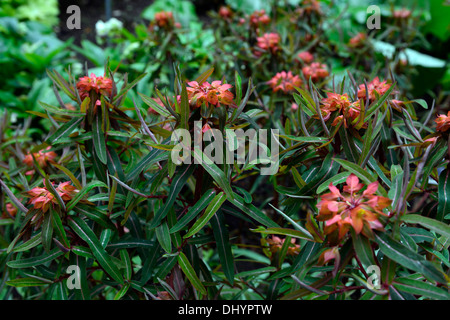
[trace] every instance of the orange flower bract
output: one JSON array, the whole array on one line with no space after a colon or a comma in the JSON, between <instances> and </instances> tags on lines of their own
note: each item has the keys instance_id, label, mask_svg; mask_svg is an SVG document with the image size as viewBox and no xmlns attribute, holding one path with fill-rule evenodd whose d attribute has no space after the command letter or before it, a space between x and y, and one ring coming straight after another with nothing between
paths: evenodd
<instances>
[{"instance_id":1,"label":"orange flower bract","mask_svg":"<svg viewBox=\"0 0 450 320\"><path fill-rule=\"evenodd\" d=\"M291 71L287 72L283 71L281 72L276 74L272 79L267 82L268 86L269 84L273 90L273 92L276 92L280 90L284 92L284 93L288 93L294 90L295 87L300 87L302 84L302 80L296 75L294 76Z\"/></svg>"},{"instance_id":2,"label":"orange flower bract","mask_svg":"<svg viewBox=\"0 0 450 320\"><path fill-rule=\"evenodd\" d=\"M285 239L281 239L280 237L276 236L273 235L272 237L267 239L267 242L269 246L269 248L272 253L277 253L275 252L280 251L285 241ZM291 242L289 246L287 251L287 255L294 255L298 254L300 249L300 245L295 243L296 242L295 238L291 238Z\"/></svg>"},{"instance_id":3,"label":"orange flower bract","mask_svg":"<svg viewBox=\"0 0 450 320\"><path fill-rule=\"evenodd\" d=\"M51 147L48 147L44 150L40 150L39 152L31 154L32 153L28 153L23 160L23 163L30 167L34 166L33 165L33 155L34 157L41 168L45 168L47 166L48 162L52 162L56 157L57 155L56 153L52 151L47 151L51 149Z\"/></svg>"},{"instance_id":4,"label":"orange flower bract","mask_svg":"<svg viewBox=\"0 0 450 320\"><path fill-rule=\"evenodd\" d=\"M380 216L387 216L382 210L390 206L391 200L385 197L379 196L375 194L378 188L378 182L370 183L364 191L360 192L364 186L354 174L350 174L347 180L342 192L335 186L331 182L329 186L330 193L322 195L318 204L319 214L316 219L320 221L325 221L324 234L335 234L339 240L343 238L352 227L356 234L361 233L368 237L372 236L371 229L384 230L383 226L379 219Z\"/></svg>"},{"instance_id":5,"label":"orange flower bract","mask_svg":"<svg viewBox=\"0 0 450 320\"><path fill-rule=\"evenodd\" d=\"M186 88L190 105L194 108L200 107L204 102L207 107L210 104L216 107L223 105L231 106L234 105L234 95L228 90L233 87L229 84L222 84L222 82L218 80L211 82L211 84L205 81L201 84L195 81L187 82L188 87Z\"/></svg>"},{"instance_id":6,"label":"orange flower bract","mask_svg":"<svg viewBox=\"0 0 450 320\"><path fill-rule=\"evenodd\" d=\"M440 114L435 120L436 124L436 130L442 132L446 132L450 127L450 110L447 114L447 116L444 114Z\"/></svg>"},{"instance_id":7,"label":"orange flower bract","mask_svg":"<svg viewBox=\"0 0 450 320\"><path fill-rule=\"evenodd\" d=\"M51 204L56 205L58 204L57 200L53 194L44 187L36 187L26 192L31 198L28 203L33 205L35 209L41 209L44 213L47 212ZM79 191L73 186L72 186L70 181L61 183L56 187L56 190L63 201L70 201Z\"/></svg>"},{"instance_id":8,"label":"orange flower bract","mask_svg":"<svg viewBox=\"0 0 450 320\"><path fill-rule=\"evenodd\" d=\"M312 81L315 82L322 79L326 78L329 74L328 69L327 71L327 66L318 62L314 62L309 65L303 67L302 70L304 77L308 80L311 78Z\"/></svg>"},{"instance_id":9,"label":"orange flower bract","mask_svg":"<svg viewBox=\"0 0 450 320\"><path fill-rule=\"evenodd\" d=\"M390 88L391 84L388 84L386 80L384 81L380 81L378 77L375 77L371 82L367 84L367 88L369 92L368 94L369 96L369 100L372 101L376 99L376 97L375 93L376 93L380 96L382 96ZM357 98L365 100L367 97L366 88L364 84L360 84L359 87L357 94Z\"/></svg>"},{"instance_id":10,"label":"orange flower bract","mask_svg":"<svg viewBox=\"0 0 450 320\"><path fill-rule=\"evenodd\" d=\"M280 36L276 33L266 33L262 36L257 38L257 42L256 46L259 50L254 50L254 55L258 57L261 56L264 51L269 52L273 54L277 53L280 49L279 44L281 40Z\"/></svg>"},{"instance_id":11,"label":"orange flower bract","mask_svg":"<svg viewBox=\"0 0 450 320\"><path fill-rule=\"evenodd\" d=\"M94 73L91 73L91 77L87 76L81 77L76 85L79 94L82 101L87 97L89 97L89 92L94 91L99 95L109 96L111 94L113 85L112 80L106 77L101 76L97 77ZM100 100L96 100L96 105L100 105Z\"/></svg>"}]
</instances>

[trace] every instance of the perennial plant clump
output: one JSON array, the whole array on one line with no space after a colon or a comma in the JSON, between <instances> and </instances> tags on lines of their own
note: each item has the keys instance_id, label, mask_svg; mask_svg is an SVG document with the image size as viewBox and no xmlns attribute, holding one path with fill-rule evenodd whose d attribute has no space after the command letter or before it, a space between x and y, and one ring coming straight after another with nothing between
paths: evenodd
<instances>
[{"instance_id":1,"label":"perennial plant clump","mask_svg":"<svg viewBox=\"0 0 450 320\"><path fill-rule=\"evenodd\" d=\"M0 90L0 100L6 108L0 111L0 299L73 300L384 300L449 299L450 179L448 71L445 48L446 33L441 30L434 6L405 8L380 1L383 29L369 29L360 20L366 8L336 1L272 1L239 6L231 0L200 18L192 1L155 1L142 14L144 22L116 23L112 33L99 30L99 42L83 40L79 48L76 43L24 45L14 18L0 24L0 48L18 45L3 59L10 78ZM7 68L12 61L23 61L25 67L16 73ZM68 282L72 269L78 270L76 288ZM431 25L423 18L431 15L435 19ZM30 62L47 64L29 67Z\"/></svg>"}]
</instances>

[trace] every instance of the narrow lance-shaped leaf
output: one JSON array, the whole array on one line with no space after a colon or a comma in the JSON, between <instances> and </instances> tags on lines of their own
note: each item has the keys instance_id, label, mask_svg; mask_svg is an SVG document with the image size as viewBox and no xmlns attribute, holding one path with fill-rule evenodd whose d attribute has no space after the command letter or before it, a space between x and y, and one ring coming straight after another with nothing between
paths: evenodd
<instances>
[{"instance_id":1,"label":"narrow lance-shaped leaf","mask_svg":"<svg viewBox=\"0 0 450 320\"><path fill-rule=\"evenodd\" d=\"M68 211L74 208L78 202L82 200L84 196L94 188L97 187L108 187L103 182L99 181L92 181L85 186L68 202L66 206L67 210Z\"/></svg>"},{"instance_id":2,"label":"narrow lance-shaped leaf","mask_svg":"<svg viewBox=\"0 0 450 320\"><path fill-rule=\"evenodd\" d=\"M6 283L7 285L15 287L21 287L40 286L47 285L52 283L52 281L48 280L32 278L33 277L23 277L25 278L20 278L9 280Z\"/></svg>"},{"instance_id":3,"label":"narrow lance-shaped leaf","mask_svg":"<svg viewBox=\"0 0 450 320\"><path fill-rule=\"evenodd\" d=\"M450 226L447 224L443 222L430 218L416 214L410 214L402 216L402 221L407 222L405 223L419 224L428 229L435 232L440 234L446 237L446 238L450 238Z\"/></svg>"},{"instance_id":4,"label":"narrow lance-shaped leaf","mask_svg":"<svg viewBox=\"0 0 450 320\"><path fill-rule=\"evenodd\" d=\"M94 233L84 221L78 217L73 216L68 221L69 225L76 234L88 244L93 254L99 263L102 267L113 279L123 285L123 278L121 274L117 267L113 262L111 258L107 253Z\"/></svg>"},{"instance_id":5,"label":"narrow lance-shaped leaf","mask_svg":"<svg viewBox=\"0 0 450 320\"><path fill-rule=\"evenodd\" d=\"M223 271L228 281L233 285L234 279L234 257L231 249L231 245L229 239L229 234L228 229L225 223L223 213L219 210L211 219L211 223L213 231L215 242L216 240L216 246L219 256Z\"/></svg>"},{"instance_id":6,"label":"narrow lance-shaped leaf","mask_svg":"<svg viewBox=\"0 0 450 320\"><path fill-rule=\"evenodd\" d=\"M7 262L7 265L12 268L27 268L37 266L46 263L55 259L64 254L63 253L59 248L55 248L49 252L42 255L23 259L12 261Z\"/></svg>"},{"instance_id":7,"label":"narrow lance-shaped leaf","mask_svg":"<svg viewBox=\"0 0 450 320\"><path fill-rule=\"evenodd\" d=\"M60 139L64 138L73 132L78 126L82 121L85 118L81 117L76 117L67 122L56 130L46 141L47 143L51 145L58 141Z\"/></svg>"},{"instance_id":8,"label":"narrow lance-shaped leaf","mask_svg":"<svg viewBox=\"0 0 450 320\"><path fill-rule=\"evenodd\" d=\"M195 203L181 219L177 221L177 223L170 229L170 233L174 233L179 231L197 216L197 214L203 210L212 200L215 196L215 190L211 189L210 189Z\"/></svg>"},{"instance_id":9,"label":"narrow lance-shaped leaf","mask_svg":"<svg viewBox=\"0 0 450 320\"><path fill-rule=\"evenodd\" d=\"M214 67L208 69L199 76L197 77L195 81L200 85L201 85L210 77L214 70Z\"/></svg>"},{"instance_id":10,"label":"narrow lance-shaped leaf","mask_svg":"<svg viewBox=\"0 0 450 320\"><path fill-rule=\"evenodd\" d=\"M198 232L202 227L206 225L213 216L220 208L222 204L226 201L226 197L225 193L221 192L215 196L206 209L204 214L197 220L189 231L183 238L187 238L192 236Z\"/></svg>"},{"instance_id":11,"label":"narrow lance-shaped leaf","mask_svg":"<svg viewBox=\"0 0 450 320\"><path fill-rule=\"evenodd\" d=\"M443 221L443 218L449 214L450 214L450 170L446 169L440 173L439 177L438 194L438 206L437 210L438 214L437 216L438 220Z\"/></svg>"},{"instance_id":12,"label":"narrow lance-shaped leaf","mask_svg":"<svg viewBox=\"0 0 450 320\"><path fill-rule=\"evenodd\" d=\"M234 199L230 202L239 209L246 214L260 223L266 226L267 227L279 227L279 225L273 221L268 217L259 209L254 206L255 205L245 203L244 199L240 196L238 194L234 194Z\"/></svg>"},{"instance_id":13,"label":"narrow lance-shaped leaf","mask_svg":"<svg viewBox=\"0 0 450 320\"><path fill-rule=\"evenodd\" d=\"M446 282L444 275L430 262L425 260L422 256L411 250L407 247L396 241L391 237L386 234L381 233L375 235L375 239L379 246L382 253L386 255L389 258L405 267L417 272L421 273L425 276L438 282L442 283Z\"/></svg>"},{"instance_id":14,"label":"narrow lance-shaped leaf","mask_svg":"<svg viewBox=\"0 0 450 320\"><path fill-rule=\"evenodd\" d=\"M206 290L202 283L196 274L195 271L187 258L183 252L180 252L177 260L183 272L194 287L196 289L203 294L206 295Z\"/></svg>"},{"instance_id":15,"label":"narrow lance-shaped leaf","mask_svg":"<svg viewBox=\"0 0 450 320\"><path fill-rule=\"evenodd\" d=\"M187 130L188 128L189 112L190 114L189 102L186 87L186 83L183 83L182 88L181 94L180 111L180 128L185 129Z\"/></svg>"},{"instance_id":16,"label":"narrow lance-shaped leaf","mask_svg":"<svg viewBox=\"0 0 450 320\"><path fill-rule=\"evenodd\" d=\"M14 248L13 251L14 252L18 252L27 251L35 247L40 244L42 240L41 233L40 231L39 233L38 233L30 238L30 239Z\"/></svg>"},{"instance_id":17,"label":"narrow lance-shaped leaf","mask_svg":"<svg viewBox=\"0 0 450 320\"><path fill-rule=\"evenodd\" d=\"M208 172L221 189L225 192L229 200L233 200L234 196L235 196L230 185L229 180L225 174L217 165L213 163L213 161L203 154L202 150L195 149L193 154L196 161L202 165L204 169Z\"/></svg>"},{"instance_id":18,"label":"narrow lance-shaped leaf","mask_svg":"<svg viewBox=\"0 0 450 320\"><path fill-rule=\"evenodd\" d=\"M97 114L94 119L92 126L94 147L97 155L99 159L103 164L107 164L107 155L105 139L104 133L102 129L101 120L101 118L99 114Z\"/></svg>"},{"instance_id":19,"label":"narrow lance-shaped leaf","mask_svg":"<svg viewBox=\"0 0 450 320\"><path fill-rule=\"evenodd\" d=\"M393 286L399 290L415 295L423 296L438 300L450 300L450 294L445 290L434 285L421 281L412 279L404 278L399 278L395 280Z\"/></svg>"},{"instance_id":20,"label":"narrow lance-shaped leaf","mask_svg":"<svg viewBox=\"0 0 450 320\"><path fill-rule=\"evenodd\" d=\"M149 106L151 108L164 117L170 117L171 115L172 114L165 109L165 108L160 105L154 100L152 98L145 95L141 93L138 93L141 98L142 98L143 102Z\"/></svg>"},{"instance_id":21,"label":"narrow lance-shaped leaf","mask_svg":"<svg viewBox=\"0 0 450 320\"><path fill-rule=\"evenodd\" d=\"M171 253L172 249L172 246L171 239L167 223L164 222L159 226L156 229L156 234L158 241L163 249L168 253Z\"/></svg>"},{"instance_id":22,"label":"narrow lance-shaped leaf","mask_svg":"<svg viewBox=\"0 0 450 320\"><path fill-rule=\"evenodd\" d=\"M28 210L17 198L14 194L0 178L0 185L2 190L4 190L10 199L17 208L23 212L27 214Z\"/></svg>"}]
</instances>

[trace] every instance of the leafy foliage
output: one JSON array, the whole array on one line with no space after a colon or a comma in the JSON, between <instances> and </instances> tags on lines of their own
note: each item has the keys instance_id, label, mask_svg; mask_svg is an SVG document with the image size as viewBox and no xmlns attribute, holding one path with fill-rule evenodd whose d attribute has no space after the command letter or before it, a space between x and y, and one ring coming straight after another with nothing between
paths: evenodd
<instances>
[{"instance_id":1,"label":"leafy foliage","mask_svg":"<svg viewBox=\"0 0 450 320\"><path fill-rule=\"evenodd\" d=\"M418 89L412 78L423 68L446 70L440 59L415 54L421 45L408 47L412 41L426 41L415 33L421 13L384 9L383 20L389 27L383 32L371 32L344 39L329 25L340 22L348 33L359 25L361 8L355 5L340 15L343 4L311 1L261 8L258 1L247 14L237 11L240 1L229 1L229 6L211 13L210 29L205 29L197 19L187 18L195 14L189 1L170 1L172 9L184 8L184 17L162 11L158 0L143 15L152 21L148 26L137 25L133 33L123 28L112 36L113 44L104 49L86 40L77 50L96 66L83 72L45 63L54 98L42 97L31 115L50 129L32 140L33 124L23 116L20 123L11 119L12 108L4 109L0 121L0 201L3 214L0 220L0 297L31 299L232 299L449 299L450 190L448 186L448 149L450 114L442 114L445 103L445 85ZM226 153L213 155L223 161L214 162L206 151L223 136L222 147L234 139L227 130L248 129L277 129L279 168L272 176L261 174L267 163L234 157L225 162ZM194 139L199 132L211 139L202 139L200 151L187 142L192 161L181 163L173 161L174 151L182 151L173 139L180 129L186 129ZM379 52L376 41L386 42L395 48L388 58ZM243 144L247 156L252 144ZM116 48L126 48L126 55Z\"/></svg>"}]
</instances>

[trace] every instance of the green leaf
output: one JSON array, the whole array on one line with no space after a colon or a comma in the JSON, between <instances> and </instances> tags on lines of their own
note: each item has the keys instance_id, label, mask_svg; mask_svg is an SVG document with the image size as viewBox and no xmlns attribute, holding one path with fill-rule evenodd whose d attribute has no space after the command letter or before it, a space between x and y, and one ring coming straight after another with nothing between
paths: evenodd
<instances>
[{"instance_id":1,"label":"green leaf","mask_svg":"<svg viewBox=\"0 0 450 320\"><path fill-rule=\"evenodd\" d=\"M374 254L372 249L370 240L369 239L365 237L360 235L356 235L356 234L352 228L352 233L353 245L356 254L361 262L366 268L369 266L373 265L377 265L374 258Z\"/></svg>"},{"instance_id":2,"label":"green leaf","mask_svg":"<svg viewBox=\"0 0 450 320\"><path fill-rule=\"evenodd\" d=\"M240 115L242 112L242 111L247 104L249 98L255 88L252 84L252 82L251 77L248 82L248 86L247 91L244 97L241 101L240 104L237 109L234 110L232 115L231 118L231 122L235 121Z\"/></svg>"},{"instance_id":3,"label":"green leaf","mask_svg":"<svg viewBox=\"0 0 450 320\"><path fill-rule=\"evenodd\" d=\"M85 118L76 117L67 122L56 130L45 142L51 145L57 142L58 142L58 140L66 137L74 131L82 121Z\"/></svg>"},{"instance_id":4,"label":"green leaf","mask_svg":"<svg viewBox=\"0 0 450 320\"><path fill-rule=\"evenodd\" d=\"M137 94L142 98L143 102L149 106L151 108L164 117L170 117L171 115L171 113L169 112L160 105L154 100L152 98L140 93Z\"/></svg>"},{"instance_id":5,"label":"green leaf","mask_svg":"<svg viewBox=\"0 0 450 320\"><path fill-rule=\"evenodd\" d=\"M111 258L104 249L94 233L89 227L81 218L73 216L68 219L69 225L75 233L87 243L96 259L102 267L113 279L123 285L123 278L120 273L117 267L113 262Z\"/></svg>"},{"instance_id":6,"label":"green leaf","mask_svg":"<svg viewBox=\"0 0 450 320\"><path fill-rule=\"evenodd\" d=\"M182 88L181 94L180 113L180 128L188 130L189 129L188 125L190 110L188 97L186 87L186 83L183 83Z\"/></svg>"},{"instance_id":7,"label":"green leaf","mask_svg":"<svg viewBox=\"0 0 450 320\"><path fill-rule=\"evenodd\" d=\"M298 136L300 137L289 135L278 135L282 138L286 138L285 139L303 142L308 143L318 143L327 142L328 140L327 138L323 137L305 136Z\"/></svg>"},{"instance_id":8,"label":"green leaf","mask_svg":"<svg viewBox=\"0 0 450 320\"><path fill-rule=\"evenodd\" d=\"M107 245L106 249L111 250L129 248L139 248L150 249L154 247L155 247L155 242L150 240L135 238L130 238L132 239L121 240L111 243Z\"/></svg>"},{"instance_id":9,"label":"green leaf","mask_svg":"<svg viewBox=\"0 0 450 320\"><path fill-rule=\"evenodd\" d=\"M181 190L191 176L195 168L195 165L186 165L182 166L178 174L173 178L168 195L164 204L156 213L153 219L147 228L152 229L158 226L163 218L168 214L170 208L172 208L175 201Z\"/></svg>"},{"instance_id":10,"label":"green leaf","mask_svg":"<svg viewBox=\"0 0 450 320\"><path fill-rule=\"evenodd\" d=\"M55 164L57 163L52 163L52 167L53 166L57 168L66 174L70 179L76 188L80 190L82 187L81 183L79 181L70 170L66 168L61 165Z\"/></svg>"},{"instance_id":11,"label":"green leaf","mask_svg":"<svg viewBox=\"0 0 450 320\"><path fill-rule=\"evenodd\" d=\"M288 236L304 240L313 241L312 236L305 233L299 230L296 230L287 228L273 227L265 229L266 228L260 227L256 229L252 229L251 231L266 234L274 234Z\"/></svg>"},{"instance_id":12,"label":"green leaf","mask_svg":"<svg viewBox=\"0 0 450 320\"><path fill-rule=\"evenodd\" d=\"M131 260L127 250L125 249L121 249L120 251L120 255L121 259L125 266L124 273L124 278L127 280L131 280L132 274L133 273Z\"/></svg>"},{"instance_id":13,"label":"green leaf","mask_svg":"<svg viewBox=\"0 0 450 320\"><path fill-rule=\"evenodd\" d=\"M209 222L209 221L226 200L226 195L222 192L220 192L220 193L216 195L212 201L211 201L206 209L204 214L196 221L189 231L183 238L186 238L191 237L195 234Z\"/></svg>"},{"instance_id":14,"label":"green leaf","mask_svg":"<svg viewBox=\"0 0 450 320\"><path fill-rule=\"evenodd\" d=\"M42 225L42 233L41 233L43 248L48 252L50 249L52 241L53 230L52 223L52 215L50 212L44 215L44 219ZM50 211L54 211L51 208Z\"/></svg>"},{"instance_id":15,"label":"green leaf","mask_svg":"<svg viewBox=\"0 0 450 320\"><path fill-rule=\"evenodd\" d=\"M396 87L395 83L392 83L390 87L373 105L369 107L365 116L366 121L367 120L370 119L371 115L375 113L383 104L394 89Z\"/></svg>"},{"instance_id":16,"label":"green leaf","mask_svg":"<svg viewBox=\"0 0 450 320\"><path fill-rule=\"evenodd\" d=\"M279 227L279 225L273 221L268 217L260 210L254 206L255 205L245 203L244 199L240 196L238 194L234 194L234 199L230 201L231 200L227 199L236 207L249 216L267 227Z\"/></svg>"},{"instance_id":17,"label":"green leaf","mask_svg":"<svg viewBox=\"0 0 450 320\"><path fill-rule=\"evenodd\" d=\"M346 181L346 180L351 173L349 172L343 172L336 175L325 181L321 184L319 186L317 189L316 193L319 194L328 189L330 183L333 183L334 187L335 186Z\"/></svg>"},{"instance_id":18,"label":"green leaf","mask_svg":"<svg viewBox=\"0 0 450 320\"><path fill-rule=\"evenodd\" d=\"M448 238L450 238L450 227L449 225L437 220L416 214L410 214L402 216L402 221L413 224L419 224L428 229L444 236Z\"/></svg>"},{"instance_id":19,"label":"green leaf","mask_svg":"<svg viewBox=\"0 0 450 320\"><path fill-rule=\"evenodd\" d=\"M21 252L29 250L40 244L42 240L41 233L40 231L39 233L38 233L32 237L27 241L19 245L12 250L14 252Z\"/></svg>"},{"instance_id":20,"label":"green leaf","mask_svg":"<svg viewBox=\"0 0 450 320\"><path fill-rule=\"evenodd\" d=\"M123 285L122 286L120 290L118 290L118 291L114 297L114 300L120 300L127 292L131 285L129 282L128 282Z\"/></svg>"},{"instance_id":21,"label":"green leaf","mask_svg":"<svg viewBox=\"0 0 450 320\"><path fill-rule=\"evenodd\" d=\"M195 81L200 85L201 85L210 77L214 70L214 67L212 67L204 72L199 76L197 77Z\"/></svg>"},{"instance_id":22,"label":"green leaf","mask_svg":"<svg viewBox=\"0 0 450 320\"><path fill-rule=\"evenodd\" d=\"M213 231L215 242L216 240L216 247L222 267L225 276L232 286L234 282L234 257L231 249L231 245L229 239L229 232L224 220L224 217L221 211L218 211L211 219L211 223Z\"/></svg>"},{"instance_id":23,"label":"green leaf","mask_svg":"<svg viewBox=\"0 0 450 320\"><path fill-rule=\"evenodd\" d=\"M438 214L438 219L442 221L444 217L450 213L450 170L446 169L439 174L438 195L438 206L437 210Z\"/></svg>"},{"instance_id":24,"label":"green leaf","mask_svg":"<svg viewBox=\"0 0 450 320\"><path fill-rule=\"evenodd\" d=\"M196 274L193 268L187 258L183 252L180 252L177 259L178 263L180 266L182 270L188 279L194 287L196 289L203 294L206 295L206 290L202 283Z\"/></svg>"},{"instance_id":25,"label":"green leaf","mask_svg":"<svg viewBox=\"0 0 450 320\"><path fill-rule=\"evenodd\" d=\"M158 149L154 148L154 149L150 151L147 155L142 158L139 162L131 171L127 176L127 181L131 180L134 178L151 165L161 160L160 157L163 154L168 152Z\"/></svg>"},{"instance_id":26,"label":"green leaf","mask_svg":"<svg viewBox=\"0 0 450 320\"><path fill-rule=\"evenodd\" d=\"M170 229L170 233L174 233L179 231L197 216L197 214L203 210L211 201L214 197L215 197L216 193L214 189L210 189L196 202L180 220L178 220L176 224Z\"/></svg>"},{"instance_id":27,"label":"green leaf","mask_svg":"<svg viewBox=\"0 0 450 320\"><path fill-rule=\"evenodd\" d=\"M7 265L12 268L27 268L37 266L46 263L55 259L64 254L63 253L59 248L55 248L49 252L42 255L23 259L12 261L7 262Z\"/></svg>"},{"instance_id":28,"label":"green leaf","mask_svg":"<svg viewBox=\"0 0 450 320\"><path fill-rule=\"evenodd\" d=\"M98 187L103 187L107 188L106 184L100 181L94 180L89 183L82 188L66 205L67 211L69 211L75 207L79 201L81 201L86 194L90 192L93 188Z\"/></svg>"},{"instance_id":29,"label":"green leaf","mask_svg":"<svg viewBox=\"0 0 450 320\"><path fill-rule=\"evenodd\" d=\"M420 273L424 275L424 276L441 283L445 283L446 281L444 276L431 262L427 261L420 255L416 253L407 247L396 241L392 238L386 234L382 233L378 234L375 234L375 239L379 246L382 253L392 260L407 268Z\"/></svg>"},{"instance_id":30,"label":"green leaf","mask_svg":"<svg viewBox=\"0 0 450 320\"><path fill-rule=\"evenodd\" d=\"M20 210L25 213L28 213L28 209L20 202L14 194L0 178L0 182L1 190L4 190L14 205Z\"/></svg>"},{"instance_id":31,"label":"green leaf","mask_svg":"<svg viewBox=\"0 0 450 320\"><path fill-rule=\"evenodd\" d=\"M19 278L10 280L6 282L7 285L15 287L21 287L40 286L47 285L52 283L52 281L44 279L38 279L30 277L26 277L22 278Z\"/></svg>"},{"instance_id":32,"label":"green leaf","mask_svg":"<svg viewBox=\"0 0 450 320\"><path fill-rule=\"evenodd\" d=\"M107 153L104 133L102 129L101 122L101 118L99 114L97 114L94 119L93 124L92 122L93 142L94 148L99 159L103 164L107 164Z\"/></svg>"},{"instance_id":33,"label":"green leaf","mask_svg":"<svg viewBox=\"0 0 450 320\"><path fill-rule=\"evenodd\" d=\"M171 253L172 249L172 246L171 239L167 223L163 222L161 225L156 228L156 235L157 239L161 246L167 253Z\"/></svg>"},{"instance_id":34,"label":"green leaf","mask_svg":"<svg viewBox=\"0 0 450 320\"><path fill-rule=\"evenodd\" d=\"M268 266L270 267L265 267L257 269L250 270L248 271L244 271L237 274L236 273L236 277L241 278L254 277L259 275L273 272L277 270L277 268L272 266Z\"/></svg>"},{"instance_id":35,"label":"green leaf","mask_svg":"<svg viewBox=\"0 0 450 320\"><path fill-rule=\"evenodd\" d=\"M450 300L450 295L447 291L432 284L427 283L419 280L410 279L406 278L396 278L395 283L394 281L393 286L397 289L411 294L416 295L427 297L432 299L441 300Z\"/></svg>"},{"instance_id":36,"label":"green leaf","mask_svg":"<svg viewBox=\"0 0 450 320\"><path fill-rule=\"evenodd\" d=\"M85 216L91 220L94 221L102 226L106 228L115 229L115 225L114 225L106 214L106 212L102 211L95 207L90 205L80 204L73 208L76 213L81 214Z\"/></svg>"},{"instance_id":37,"label":"green leaf","mask_svg":"<svg viewBox=\"0 0 450 320\"><path fill-rule=\"evenodd\" d=\"M371 184L369 183L373 182L377 180L366 171L359 166L358 165L346 160L342 159L335 158L334 160L340 164L346 169L357 176L359 178L366 184Z\"/></svg>"},{"instance_id":38,"label":"green leaf","mask_svg":"<svg viewBox=\"0 0 450 320\"><path fill-rule=\"evenodd\" d=\"M234 196L232 189L230 185L230 181L222 170L210 159L205 155L204 155L202 151L196 148L194 151L194 157L202 166L211 176L216 182L221 189L226 193L228 200L233 200Z\"/></svg>"},{"instance_id":39,"label":"green leaf","mask_svg":"<svg viewBox=\"0 0 450 320\"><path fill-rule=\"evenodd\" d=\"M235 91L236 93L235 102L238 106L239 105L242 98L242 80L239 74L236 69L235 74Z\"/></svg>"}]
</instances>

